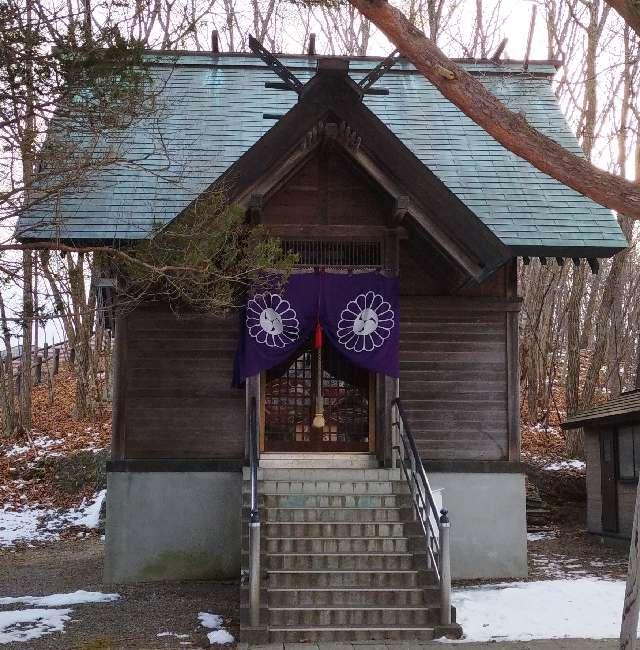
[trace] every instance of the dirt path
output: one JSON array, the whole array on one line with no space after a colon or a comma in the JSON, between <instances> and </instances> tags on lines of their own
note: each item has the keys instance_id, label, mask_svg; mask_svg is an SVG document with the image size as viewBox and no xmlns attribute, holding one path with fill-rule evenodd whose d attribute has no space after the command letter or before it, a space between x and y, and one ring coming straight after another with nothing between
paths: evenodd
<instances>
[{"instance_id":1,"label":"dirt path","mask_svg":"<svg viewBox=\"0 0 640 650\"><path fill-rule=\"evenodd\" d=\"M198 624L197 613L204 611L224 616L226 628L237 638L238 585L206 582L164 583L151 583L140 585L116 585L102 583L103 543L95 538L77 539L50 544L46 547L10 551L0 548L0 596L44 595L71 592L79 589L121 594L121 599L115 602L72 606L71 620L66 624L64 633L53 633L33 641L1 645L2 649L31 650L108 650L136 648L154 649L169 648L209 647L205 629ZM175 637L157 637L162 632L189 634L188 638L179 640ZM19 608L12 605L0 608L0 612Z\"/></svg>"}]
</instances>

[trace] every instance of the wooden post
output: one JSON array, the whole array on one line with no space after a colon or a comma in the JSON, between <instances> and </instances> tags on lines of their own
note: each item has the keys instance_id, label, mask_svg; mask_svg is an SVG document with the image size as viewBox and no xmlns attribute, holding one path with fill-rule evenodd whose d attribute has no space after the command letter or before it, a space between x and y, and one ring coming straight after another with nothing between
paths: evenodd
<instances>
[{"instance_id":1,"label":"wooden post","mask_svg":"<svg viewBox=\"0 0 640 650\"><path fill-rule=\"evenodd\" d=\"M69 351L69 358L68 356L70 366L74 366L76 352L74 347L71 347Z\"/></svg>"},{"instance_id":2,"label":"wooden post","mask_svg":"<svg viewBox=\"0 0 640 650\"><path fill-rule=\"evenodd\" d=\"M42 380L42 368L43 358L39 354L36 358L35 369L35 385L40 385Z\"/></svg>"},{"instance_id":3,"label":"wooden post","mask_svg":"<svg viewBox=\"0 0 640 650\"><path fill-rule=\"evenodd\" d=\"M57 375L59 371L60 352L60 348L56 347L54 351L53 370L53 375Z\"/></svg>"},{"instance_id":4,"label":"wooden post","mask_svg":"<svg viewBox=\"0 0 640 650\"><path fill-rule=\"evenodd\" d=\"M16 392L19 396L20 395L21 389L21 366L19 366L16 372L15 381L16 388Z\"/></svg>"},{"instance_id":5,"label":"wooden post","mask_svg":"<svg viewBox=\"0 0 640 650\"><path fill-rule=\"evenodd\" d=\"M48 361L49 357L49 344L46 342L45 341L43 348L43 357L45 361Z\"/></svg>"},{"instance_id":6,"label":"wooden post","mask_svg":"<svg viewBox=\"0 0 640 650\"><path fill-rule=\"evenodd\" d=\"M621 625L619 650L634 650L636 646L639 613L640 609L639 590L639 559L640 511L640 483L638 483L630 547L627 579Z\"/></svg>"}]
</instances>

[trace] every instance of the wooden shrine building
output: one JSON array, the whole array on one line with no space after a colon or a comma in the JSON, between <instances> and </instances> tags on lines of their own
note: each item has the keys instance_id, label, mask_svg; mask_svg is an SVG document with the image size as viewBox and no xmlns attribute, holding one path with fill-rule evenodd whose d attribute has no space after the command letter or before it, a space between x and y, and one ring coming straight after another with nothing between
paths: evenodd
<instances>
[{"instance_id":1,"label":"wooden shrine building","mask_svg":"<svg viewBox=\"0 0 640 650\"><path fill-rule=\"evenodd\" d=\"M262 525L260 589L262 637L272 639L430 638L434 632L430 586L441 581L437 545L439 506L443 502L451 520L451 571L456 578L518 577L527 573L524 474L520 463L517 260L538 257L547 263L592 263L628 246L613 214L511 154L445 99L405 60L270 55L254 43L255 54L149 52L148 72L158 87L159 113L101 135L100 147L113 147L114 163L100 166L80 186L60 191L25 214L17 227L20 240L129 246L180 216L202 193L218 187L299 256L297 273L323 273L376 283L394 294L392 298L372 289L352 296L353 320L329 330L320 355L289 297L256 297L261 306L239 335L238 316L176 315L163 304L153 301L118 320L115 333L112 459L108 468L106 575L112 581L237 577L251 569L246 522L251 504L249 463L252 439L259 443L258 496ZM573 152L580 150L559 110L552 90L553 62L466 62L462 64L513 109L525 113L529 122ZM246 379L243 388L232 388L233 361L241 337L253 344L292 346L290 356ZM399 377L359 363L355 352L376 353L376 347L398 360ZM416 499L428 498L430 515L416 515ZM417 492L420 458L430 485ZM320 299L327 314L337 307L325 291ZM430 551L418 541L424 532Z\"/></svg>"}]
</instances>

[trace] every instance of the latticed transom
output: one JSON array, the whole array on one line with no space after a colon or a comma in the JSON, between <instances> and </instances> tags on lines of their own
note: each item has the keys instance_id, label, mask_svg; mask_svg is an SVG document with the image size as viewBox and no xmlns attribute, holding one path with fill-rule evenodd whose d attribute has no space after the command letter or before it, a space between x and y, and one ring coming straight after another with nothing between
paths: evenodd
<instances>
[{"instance_id":1,"label":"latticed transom","mask_svg":"<svg viewBox=\"0 0 640 650\"><path fill-rule=\"evenodd\" d=\"M282 243L284 250L293 252L298 255L298 266L307 267L349 268L378 269L382 268L384 264L384 250L383 243L379 240L353 240L283 239Z\"/></svg>"}]
</instances>

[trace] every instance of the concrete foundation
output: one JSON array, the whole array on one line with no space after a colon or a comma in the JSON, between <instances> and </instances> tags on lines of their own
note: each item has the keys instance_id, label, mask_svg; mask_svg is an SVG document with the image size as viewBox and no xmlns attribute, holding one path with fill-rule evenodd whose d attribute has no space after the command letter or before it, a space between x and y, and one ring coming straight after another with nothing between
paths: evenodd
<instances>
[{"instance_id":1,"label":"concrete foundation","mask_svg":"<svg viewBox=\"0 0 640 650\"><path fill-rule=\"evenodd\" d=\"M132 582L162 580L185 580L238 578L240 573L241 507L241 489L242 475L238 472L108 472L107 497L105 580L109 582Z\"/></svg>"},{"instance_id":2,"label":"concrete foundation","mask_svg":"<svg viewBox=\"0 0 640 650\"><path fill-rule=\"evenodd\" d=\"M451 563L453 579L525 577L527 572L526 503L524 475L519 473L429 473L432 489L442 488L444 507L448 509L451 520Z\"/></svg>"}]
</instances>

